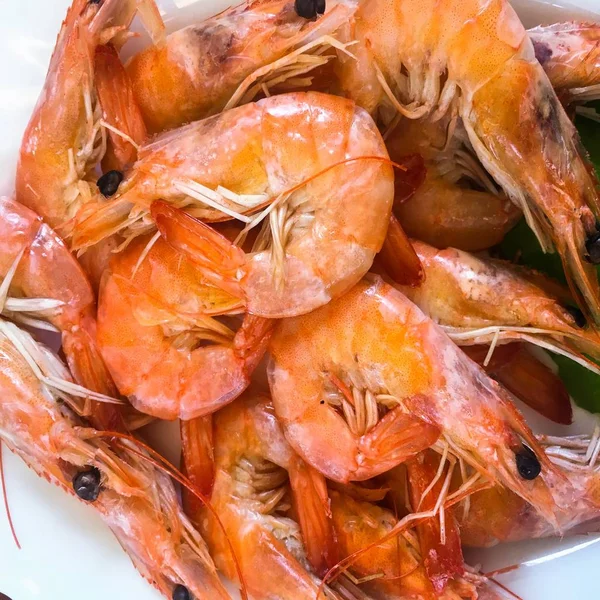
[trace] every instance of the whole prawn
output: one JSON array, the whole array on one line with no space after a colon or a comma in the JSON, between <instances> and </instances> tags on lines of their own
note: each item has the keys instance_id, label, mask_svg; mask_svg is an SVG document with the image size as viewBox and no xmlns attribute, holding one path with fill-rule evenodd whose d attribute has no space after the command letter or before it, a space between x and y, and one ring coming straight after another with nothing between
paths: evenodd
<instances>
[{"instance_id":1,"label":"whole prawn","mask_svg":"<svg viewBox=\"0 0 600 600\"><path fill-rule=\"evenodd\" d=\"M94 169L103 157L106 149L106 131L101 123L102 113L95 86L95 49L113 39L117 43L126 37L127 27L138 10L157 42L163 34L163 25L153 0L105 0L101 2L90 2L86 0L74 0L68 12L58 37L42 92L23 137L16 174L16 193L18 201L37 212L53 227L62 227L72 218L82 203L90 200L96 193Z\"/></svg>"},{"instance_id":2,"label":"whole prawn","mask_svg":"<svg viewBox=\"0 0 600 600\"><path fill-rule=\"evenodd\" d=\"M310 314L280 322L271 340L268 373L275 409L292 447L310 464L332 479L342 481L368 479L412 457L428 447L445 448L474 470L474 474L507 486L528 501L550 522L554 523L552 485L558 475L505 390L496 384L449 339L444 333L398 290L376 277L361 282L343 297ZM526 479L519 467L525 454L535 456L531 459L537 468ZM335 452L330 444L335 439Z\"/></svg>"},{"instance_id":3,"label":"whole prawn","mask_svg":"<svg viewBox=\"0 0 600 600\"><path fill-rule=\"evenodd\" d=\"M132 81L136 98L151 132L158 132L215 114L226 108L252 100L257 94L270 93L273 86L289 90L298 87L309 87L312 78L310 73L335 58L335 54L327 50L344 47L335 41L336 31L348 21L356 9L356 3L351 0L329 0L324 14L315 19L305 19L297 14L293 0L250 0L201 22L171 33L164 44L147 48L132 58L127 65L127 72Z\"/></svg>"},{"instance_id":4,"label":"whole prawn","mask_svg":"<svg viewBox=\"0 0 600 600\"><path fill-rule=\"evenodd\" d=\"M74 232L74 247L81 250L120 230L130 238L155 227L148 213L153 201L163 199L152 208L152 215L166 240L197 263L206 280L238 297L251 314L274 318L306 312L345 292L369 269L385 238L393 199L393 172L381 137L369 115L346 99L311 92L281 95L248 104L165 134L140 151L140 158L121 185L117 196L102 206L82 211ZM206 221L218 221L235 217L251 226L265 220L254 251L247 254L208 226L174 209L178 206Z\"/></svg>"},{"instance_id":5,"label":"whole prawn","mask_svg":"<svg viewBox=\"0 0 600 600\"><path fill-rule=\"evenodd\" d=\"M96 305L94 295L86 276L70 251L52 229L34 212L11 199L5 197L0 199L0 276L3 280L0 302L5 313L11 310L12 303L8 300L7 295L41 300L39 317L48 321L61 332L63 350L70 368L77 382L92 390L110 396L116 395L116 389L103 360L96 341ZM90 416L95 426L114 430L124 427L117 407L93 404ZM25 313L13 313L13 317L30 324ZM54 305L49 309L44 308L47 301Z\"/></svg>"},{"instance_id":6,"label":"whole prawn","mask_svg":"<svg viewBox=\"0 0 600 600\"><path fill-rule=\"evenodd\" d=\"M190 419L210 414L240 394L249 384L250 376L266 349L272 325L268 320L246 315L237 333L213 317L220 315L239 315L241 311L239 300L205 282L201 272L191 261L174 250L162 239L156 239L150 248L146 237L137 238L125 251L115 255L100 289L97 338L102 354L119 389L139 411L164 419Z\"/></svg>"},{"instance_id":7,"label":"whole prawn","mask_svg":"<svg viewBox=\"0 0 600 600\"><path fill-rule=\"evenodd\" d=\"M251 388L236 401L214 415L215 479L210 500L241 561L244 578L251 596L267 600L309 600L317 597L321 575L335 556L335 551L325 479L305 464L288 445L267 395ZM192 517L202 524L202 529L217 565L227 577L235 578L236 574L224 543L224 532L216 528L214 516L203 509ZM352 588L338 594L334 589L326 589L324 597L333 600L344 598L360 600L369 596L351 594Z\"/></svg>"},{"instance_id":8,"label":"whole prawn","mask_svg":"<svg viewBox=\"0 0 600 600\"><path fill-rule=\"evenodd\" d=\"M38 474L69 493L78 495L96 509L104 521L111 529L141 574L165 596L171 599L176 589L183 587L196 598L230 598L217 576L216 570L203 540L181 510L174 486L165 474L143 459L143 454L126 445L114 448L78 418L70 408L79 404L80 399L72 395L68 372L57 357L12 323L0 320L0 382L3 392L0 408L0 439ZM79 388L76 393L84 396L93 394ZM56 381L61 381L63 385L55 387Z\"/></svg>"},{"instance_id":9,"label":"whole prawn","mask_svg":"<svg viewBox=\"0 0 600 600\"><path fill-rule=\"evenodd\" d=\"M596 320L600 322L600 297L596 270L587 260L593 260L589 246L597 243L596 221L600 214L600 205L594 181L580 152L576 130L563 109L545 73L535 57L532 43L507 0L452 2L409 0L368 0L361 3L349 29L348 38L359 42L352 50L356 60L340 56L338 75L342 92L373 114L397 114L407 118L434 122L450 114L451 122L459 118L469 144L486 170L521 210L545 250L557 249L577 299Z\"/></svg>"}]
</instances>

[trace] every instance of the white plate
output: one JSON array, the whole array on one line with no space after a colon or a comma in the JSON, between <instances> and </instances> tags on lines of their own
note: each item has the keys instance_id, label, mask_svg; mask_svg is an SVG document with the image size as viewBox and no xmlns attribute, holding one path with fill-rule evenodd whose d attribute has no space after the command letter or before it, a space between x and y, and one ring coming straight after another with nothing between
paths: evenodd
<instances>
[{"instance_id":1,"label":"white plate","mask_svg":"<svg viewBox=\"0 0 600 600\"><path fill-rule=\"evenodd\" d=\"M9 452L4 452L4 464L11 512L22 547L20 551L15 548L4 512L0 502L0 592L15 600L95 600L118 599L157 600L162 597L140 577L111 534L92 510L39 478ZM0 129L3 138L0 147L0 193L12 193L15 162L21 136L44 80L48 61L69 0L3 0L0 24ZM488 551L469 554L470 563L482 563L485 571L517 563L525 564L498 579L526 600L589 600L600 597L596 575L600 557L600 537L581 536L568 539L507 545ZM163 0L158 3L163 9L170 29L176 29L191 17L197 18L215 13L229 5L228 0ZM527 26L582 16L573 7L565 8L553 3L519 0L514 2ZM600 0L572 0L578 7L600 12ZM580 411L579 429L592 430L591 418ZM169 447L172 458L179 456L175 443ZM176 428L171 427L171 440L176 439Z\"/></svg>"}]
</instances>

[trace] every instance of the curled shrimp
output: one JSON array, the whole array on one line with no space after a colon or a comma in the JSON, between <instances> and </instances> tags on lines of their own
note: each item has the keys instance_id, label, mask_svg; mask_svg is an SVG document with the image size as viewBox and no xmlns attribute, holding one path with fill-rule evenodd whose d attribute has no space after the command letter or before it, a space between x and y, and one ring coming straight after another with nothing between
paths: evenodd
<instances>
[{"instance_id":1,"label":"curled shrimp","mask_svg":"<svg viewBox=\"0 0 600 600\"><path fill-rule=\"evenodd\" d=\"M8 198L0 198L0 276L4 279L0 289L0 304L4 313L26 325L47 328L46 321L62 334L62 347L71 370L77 382L97 392L110 396L116 395L116 388L104 363L96 341L95 297L89 283L79 264L62 241L42 219L31 210ZM98 428L121 429L121 419L115 407L93 404L91 418ZM22 303L28 298L30 303Z\"/></svg>"},{"instance_id":2,"label":"curled shrimp","mask_svg":"<svg viewBox=\"0 0 600 600\"><path fill-rule=\"evenodd\" d=\"M579 150L578 136L535 56L532 43L507 0L470 0L462 3L412 0L369 0L360 4L348 36L359 41L352 51L357 60L341 57L338 73L342 91L373 114L386 112L425 122L449 118L452 123L458 120L468 143L486 170L520 209L546 251L557 249L578 302L587 309L596 321L600 320L600 293L596 270L589 262L586 244L595 243L600 206L593 179Z\"/></svg>"},{"instance_id":3,"label":"curled shrimp","mask_svg":"<svg viewBox=\"0 0 600 600\"><path fill-rule=\"evenodd\" d=\"M240 305L237 299L206 283L195 265L172 249L167 243L158 238L148 251L148 239L138 238L123 252L115 255L101 287L98 314L98 342L103 356L121 393L128 396L133 406L142 412L164 419L191 419L209 414L241 393L249 384L252 371L260 360L268 342L271 322L248 314L237 332L212 316L240 314Z\"/></svg>"},{"instance_id":4,"label":"curled shrimp","mask_svg":"<svg viewBox=\"0 0 600 600\"><path fill-rule=\"evenodd\" d=\"M12 323L2 320L0 324L0 382L3 392L0 408L0 439L38 474L72 494L81 487L79 495L97 510L103 520L113 532L141 574L165 596L171 598L177 586L184 586L196 598L228 599L228 595L220 581L203 539L181 510L174 486L165 474L152 466L127 446L115 448L98 437L96 431L87 427L75 415L70 407L77 407L91 392L71 385L67 370L57 357ZM79 483L83 477L86 485Z\"/></svg>"},{"instance_id":5,"label":"curled shrimp","mask_svg":"<svg viewBox=\"0 0 600 600\"><path fill-rule=\"evenodd\" d=\"M163 45L147 48L132 58L127 65L127 71L132 81L138 103L151 132L157 132L203 118L252 99L258 94L269 94L273 86L284 86L289 90L299 87L308 87L311 82L311 71L325 64L336 55L326 51L335 47L343 48L334 38L335 32L350 19L357 5L351 0L329 0L324 15L315 20L307 20L296 13L293 0L250 0L206 20L170 34Z\"/></svg>"},{"instance_id":6,"label":"curled shrimp","mask_svg":"<svg viewBox=\"0 0 600 600\"><path fill-rule=\"evenodd\" d=\"M316 598L321 576L329 564L334 550L326 485L323 477L311 469L295 454L286 441L267 395L251 388L237 400L214 415L215 479L211 496L211 503L219 517L241 563L244 578L250 594L256 598L290 600ZM223 541L225 533L215 527L214 517L204 509L192 517L200 523L215 562L226 576L235 580L236 574ZM353 598L328 590L324 597L334 599Z\"/></svg>"},{"instance_id":7,"label":"curled shrimp","mask_svg":"<svg viewBox=\"0 0 600 600\"><path fill-rule=\"evenodd\" d=\"M112 40L122 40L135 13L139 11L157 41L162 36L162 23L153 0L105 0L101 2L90 2L86 0L74 0L60 31L41 95L23 137L16 174L16 192L18 201L37 212L53 227L65 226L83 202L89 201L96 192L94 169L103 157L106 147L105 129L102 125L102 112L98 101L94 77L94 55L97 47Z\"/></svg>"},{"instance_id":8,"label":"curled shrimp","mask_svg":"<svg viewBox=\"0 0 600 600\"><path fill-rule=\"evenodd\" d=\"M345 99L312 92L280 95L249 104L165 134L141 150L139 159L122 185L117 198L83 213L74 233L74 247L82 249L120 230L129 238L154 228L154 222L145 220L153 200L164 199L153 206L152 215L168 242L195 261L206 280L238 297L250 313L266 317L279 317L306 312L345 292L368 270L386 235L393 197L393 174L381 136L367 113ZM209 227L181 213L165 203L181 207L205 221L217 221L235 217L251 226L265 220L253 252L247 254Z\"/></svg>"},{"instance_id":9,"label":"curled shrimp","mask_svg":"<svg viewBox=\"0 0 600 600\"><path fill-rule=\"evenodd\" d=\"M414 456L430 446L455 455L472 469L475 476L508 486L531 503L549 522L554 522L551 487L558 476L506 391L495 383L451 341L438 326L396 289L376 277L361 282L343 297L307 315L280 322L271 340L268 373L275 409L291 445L306 461L330 478L341 482L372 477ZM516 467L522 453L532 451L537 457L537 476L527 481ZM523 441L531 449L523 449Z\"/></svg>"},{"instance_id":10,"label":"curled shrimp","mask_svg":"<svg viewBox=\"0 0 600 600\"><path fill-rule=\"evenodd\" d=\"M403 292L436 322L443 326L452 339L462 345L521 340L564 355L597 372L598 366L583 355L600 358L600 342L595 331L580 321L581 314L560 301L569 296L558 284L540 274L504 261L477 257L453 248L439 250L422 242L414 241L413 245L425 272L425 280L419 288L402 287Z\"/></svg>"},{"instance_id":11,"label":"curled shrimp","mask_svg":"<svg viewBox=\"0 0 600 600\"><path fill-rule=\"evenodd\" d=\"M600 95L600 26L596 23L567 22L538 27L528 30L528 35L532 41L536 57L546 72L554 88L562 99L571 102L584 102L597 99Z\"/></svg>"},{"instance_id":12,"label":"curled shrimp","mask_svg":"<svg viewBox=\"0 0 600 600\"><path fill-rule=\"evenodd\" d=\"M600 476L598 470L599 440L600 432L597 427L592 435L579 435L563 437L538 435L545 452L560 470L563 476L553 491L556 504L555 514L561 535L597 532L600 519ZM468 507L456 507L455 513L459 522L463 544L470 547L489 547L498 543L553 536L557 534L556 529L543 519L531 505L508 488L495 486L489 489L477 492L470 497Z\"/></svg>"}]
</instances>

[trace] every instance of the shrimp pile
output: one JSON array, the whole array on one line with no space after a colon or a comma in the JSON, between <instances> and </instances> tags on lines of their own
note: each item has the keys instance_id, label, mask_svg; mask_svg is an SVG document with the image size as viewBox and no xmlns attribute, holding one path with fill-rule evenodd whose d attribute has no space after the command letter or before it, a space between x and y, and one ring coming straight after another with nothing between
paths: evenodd
<instances>
[{"instance_id":1,"label":"shrimp pile","mask_svg":"<svg viewBox=\"0 0 600 600\"><path fill-rule=\"evenodd\" d=\"M153 0L73 0L59 34L43 88L22 140L13 195L0 198L0 440L39 475L96 509L143 577L169 600L229 599L222 576L247 600L501 600L508 591L464 558L463 548L597 531L600 520L600 425L586 434L559 436L531 429L530 411L567 426L575 414L561 360L600 376L599 191L572 117L597 115L587 103L600 97L600 23L560 23L526 30L506 0L249 0L202 21L187 18L179 30L168 30ZM502 254L506 236L523 218L544 252L558 252L565 277L560 281ZM175 420L181 443L181 464L173 465L148 443L146 424ZM128 51L132 36L144 41L138 53ZM136 35L133 19L141 20L146 33Z\"/></svg>"}]
</instances>

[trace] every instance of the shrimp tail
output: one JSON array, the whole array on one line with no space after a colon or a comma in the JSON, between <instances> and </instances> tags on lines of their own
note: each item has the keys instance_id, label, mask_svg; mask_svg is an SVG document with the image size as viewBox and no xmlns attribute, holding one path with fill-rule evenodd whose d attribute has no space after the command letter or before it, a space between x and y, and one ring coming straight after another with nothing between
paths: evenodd
<instances>
[{"instance_id":1,"label":"shrimp tail","mask_svg":"<svg viewBox=\"0 0 600 600\"><path fill-rule=\"evenodd\" d=\"M444 513L443 525L441 516L432 517L416 526L426 572L437 594L442 594L448 583L455 578L464 575L464 562L458 525L453 515ZM434 452L427 451L407 463L407 473L412 506L416 510L429 510L433 509L442 490L444 478L442 477L432 486L439 467L440 459Z\"/></svg>"},{"instance_id":2,"label":"shrimp tail","mask_svg":"<svg viewBox=\"0 0 600 600\"><path fill-rule=\"evenodd\" d=\"M121 62L114 46L110 45L104 45L96 47L94 66L94 75L98 97L102 110L104 120L110 127L108 134L107 150L102 160L102 168L104 172L112 170L122 171L137 159L137 147L143 143L147 136L146 128L139 108L135 99L130 79Z\"/></svg>"},{"instance_id":3,"label":"shrimp tail","mask_svg":"<svg viewBox=\"0 0 600 600\"><path fill-rule=\"evenodd\" d=\"M339 560L336 542L334 535L327 486L324 476L308 465L298 457L294 457L288 470L292 494L294 508L297 514L305 545L308 559L318 576L322 577Z\"/></svg>"},{"instance_id":4,"label":"shrimp tail","mask_svg":"<svg viewBox=\"0 0 600 600\"><path fill-rule=\"evenodd\" d=\"M84 317L78 328L63 332L62 341L63 349L70 369L77 383L91 390L110 397L118 397L118 391L96 345L96 324L94 319ZM122 414L117 406L102 402L92 402L90 408L88 417L93 426L102 430L123 431L127 430Z\"/></svg>"},{"instance_id":5,"label":"shrimp tail","mask_svg":"<svg viewBox=\"0 0 600 600\"><path fill-rule=\"evenodd\" d=\"M547 366L540 361L522 343L511 343L497 347L488 363L485 363L489 350L487 346L474 346L462 347L467 355L476 362L484 367L487 373L503 385L519 399L545 417L557 423L569 425L572 421L572 408L568 392L562 380Z\"/></svg>"},{"instance_id":6,"label":"shrimp tail","mask_svg":"<svg viewBox=\"0 0 600 600\"><path fill-rule=\"evenodd\" d=\"M391 214L387 234L382 247L376 258L377 261L389 276L398 284L403 285L417 286L424 280L424 271L420 261L405 232L395 216Z\"/></svg>"},{"instance_id":7,"label":"shrimp tail","mask_svg":"<svg viewBox=\"0 0 600 600\"><path fill-rule=\"evenodd\" d=\"M212 491L215 476L212 414L207 416L181 422L180 426L181 430L182 460L183 472L193 484L204 496L209 497ZM183 504L185 512L194 522L198 521L203 504L196 495L186 489L182 489Z\"/></svg>"},{"instance_id":8,"label":"shrimp tail","mask_svg":"<svg viewBox=\"0 0 600 600\"><path fill-rule=\"evenodd\" d=\"M243 292L238 279L238 271L242 269L245 262L245 255L243 251L210 227L188 215L183 211L161 201L157 201L152 204L151 211L152 217L163 237L173 248L183 253L195 262L209 282L237 297L243 297Z\"/></svg>"},{"instance_id":9,"label":"shrimp tail","mask_svg":"<svg viewBox=\"0 0 600 600\"><path fill-rule=\"evenodd\" d=\"M378 422L376 426L361 438L359 445L359 450L362 461L353 475L354 480L366 479L370 477L375 463L379 465L382 472L412 458L435 443L439 437L441 431L436 427L412 415L405 413L401 407L397 407L389 412ZM385 464L389 465L386 469L381 466Z\"/></svg>"}]
</instances>

